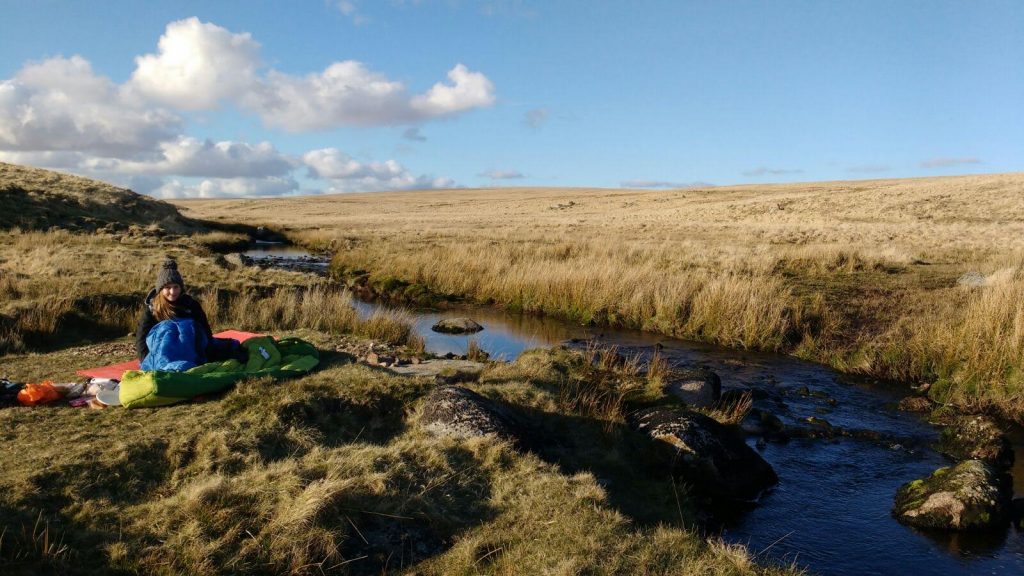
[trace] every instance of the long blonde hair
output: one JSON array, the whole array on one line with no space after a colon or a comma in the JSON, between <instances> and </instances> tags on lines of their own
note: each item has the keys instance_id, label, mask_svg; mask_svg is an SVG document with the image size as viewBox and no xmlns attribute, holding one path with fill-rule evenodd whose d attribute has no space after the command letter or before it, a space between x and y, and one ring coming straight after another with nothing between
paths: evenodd
<instances>
[{"instance_id":1,"label":"long blonde hair","mask_svg":"<svg viewBox=\"0 0 1024 576\"><path fill-rule=\"evenodd\" d=\"M162 290L159 290L153 300L152 305L153 317L159 322L175 317L175 313L174 304L165 297Z\"/></svg>"}]
</instances>

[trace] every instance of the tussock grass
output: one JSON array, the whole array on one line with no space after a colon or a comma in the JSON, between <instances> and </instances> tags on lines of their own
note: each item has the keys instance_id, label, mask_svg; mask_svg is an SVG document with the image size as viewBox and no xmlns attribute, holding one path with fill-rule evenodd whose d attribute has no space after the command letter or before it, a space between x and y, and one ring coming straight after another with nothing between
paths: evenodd
<instances>
[{"instance_id":1,"label":"tussock grass","mask_svg":"<svg viewBox=\"0 0 1024 576\"><path fill-rule=\"evenodd\" d=\"M422 343L416 339L412 329L412 316L404 311L376 311L366 319L360 317L353 306L352 296L347 290L325 285L314 285L307 288L278 288L266 296L250 291L229 298L223 307L218 306L207 312L222 325L239 327L243 329L268 331L306 328L334 334L350 333L391 344L414 344L414 348L422 348Z\"/></svg>"},{"instance_id":2,"label":"tussock grass","mask_svg":"<svg viewBox=\"0 0 1024 576\"><path fill-rule=\"evenodd\" d=\"M738 425L747 415L753 407L753 399L752 395L749 391L745 391L734 399L720 401L718 405L709 409L700 409L699 411L723 424L734 425Z\"/></svg>"},{"instance_id":3,"label":"tussock grass","mask_svg":"<svg viewBox=\"0 0 1024 576\"><path fill-rule=\"evenodd\" d=\"M486 362L489 358L489 353L481 347L475 338L470 338L467 343L467 349L466 356L468 360L482 362Z\"/></svg>"},{"instance_id":4,"label":"tussock grass","mask_svg":"<svg viewBox=\"0 0 1024 576\"><path fill-rule=\"evenodd\" d=\"M190 293L201 302L214 327L265 331L309 328L332 333L348 332L391 343L412 343L422 351L422 342L415 344L408 314L381 314L361 320L353 308L350 294L301 273L250 268L232 271L220 266L214 257L189 252L177 240L160 241L102 234L86 235L59 230L45 232L14 230L0 236L0 354L45 349L77 342L124 335L134 329L144 300L165 254L176 257Z\"/></svg>"},{"instance_id":5,"label":"tussock grass","mask_svg":"<svg viewBox=\"0 0 1024 576\"><path fill-rule=\"evenodd\" d=\"M190 215L290 227L293 239L335 251L333 269L342 276L365 270L372 282L393 278L517 311L555 315L580 322L630 327L731 346L791 353L845 370L918 382L938 382L952 402L986 406L1013 418L1023 418L1014 374L1022 369L1021 355L1003 341L1012 312L998 306L997 285L1014 284L1024 240L1011 223L1024 218L1024 175L1009 174L920 179L835 182L660 191L573 189L516 189L437 191L262 200L258 202L191 201L178 204ZM987 282L979 289L962 291L956 280L966 272L980 272Z\"/></svg>"},{"instance_id":6,"label":"tussock grass","mask_svg":"<svg viewBox=\"0 0 1024 576\"><path fill-rule=\"evenodd\" d=\"M218 253L245 250L252 242L250 235L239 232L219 231L203 232L189 236L188 242L197 247L204 253Z\"/></svg>"},{"instance_id":7,"label":"tussock grass","mask_svg":"<svg viewBox=\"0 0 1024 576\"><path fill-rule=\"evenodd\" d=\"M7 528L0 564L5 573L18 574L70 567L83 574L123 571L142 573L366 574L371 573L469 574L574 573L615 574L792 574L793 567L759 567L744 549L709 539L690 527L694 510L686 492L676 493L667 479L653 478L640 463L627 435L617 430L602 437L603 422L558 410L558 385L604 369L577 352L537 350L514 363L489 365L477 390L501 399L555 434L560 452L527 453L496 439L460 440L429 435L418 429L412 409L433 385L429 380L397 377L326 355L323 369L302 379L280 382L248 380L212 401L147 410L0 409L0 425L11 436L0 448L0 532ZM50 527L50 556L29 552L27 541L8 547L10 534L36 520ZM78 442L59 443L42 430L75 429ZM71 350L46 355L50 365L74 361L78 356ZM330 348L330 334L313 337ZM615 479L609 487L600 486L597 477ZM626 370L622 363L608 360L606 365Z\"/></svg>"},{"instance_id":8,"label":"tussock grass","mask_svg":"<svg viewBox=\"0 0 1024 576\"><path fill-rule=\"evenodd\" d=\"M424 345L419 337L414 335L412 330L412 315L402 310L384 311L377 310L370 317L362 321L354 328L353 332L368 338L392 343L413 344L415 348L422 349Z\"/></svg>"},{"instance_id":9,"label":"tussock grass","mask_svg":"<svg viewBox=\"0 0 1024 576\"><path fill-rule=\"evenodd\" d=\"M66 570L69 563L71 549L63 543L63 537L52 533L49 524L40 512L35 521L31 526L24 524L19 529L5 524L0 530L0 562L7 561L14 563L32 563Z\"/></svg>"}]
</instances>

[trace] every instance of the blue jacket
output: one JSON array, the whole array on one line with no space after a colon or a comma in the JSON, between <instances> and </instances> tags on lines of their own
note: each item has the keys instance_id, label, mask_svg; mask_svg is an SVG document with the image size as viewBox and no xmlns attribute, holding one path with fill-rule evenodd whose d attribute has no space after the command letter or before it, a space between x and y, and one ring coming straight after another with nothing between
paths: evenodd
<instances>
[{"instance_id":1,"label":"blue jacket","mask_svg":"<svg viewBox=\"0 0 1024 576\"><path fill-rule=\"evenodd\" d=\"M150 350L146 343L150 331L158 322L154 315L152 307L157 291L153 288L145 299L137 329L135 333L137 354L140 361L145 359ZM214 338L207 318L199 302L187 294L182 294L175 303L173 307L173 318L190 318L194 319L200 331L204 332L208 339Z\"/></svg>"},{"instance_id":2,"label":"blue jacket","mask_svg":"<svg viewBox=\"0 0 1024 576\"><path fill-rule=\"evenodd\" d=\"M174 318L156 323L145 339L149 352L141 363L141 370L184 371L206 362L205 351L209 340L206 334L192 318Z\"/></svg>"}]
</instances>

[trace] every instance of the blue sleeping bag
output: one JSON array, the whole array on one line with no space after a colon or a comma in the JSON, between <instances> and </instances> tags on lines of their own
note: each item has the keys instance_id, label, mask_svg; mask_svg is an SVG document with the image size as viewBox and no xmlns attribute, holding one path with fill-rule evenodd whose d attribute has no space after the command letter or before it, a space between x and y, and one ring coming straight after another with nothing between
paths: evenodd
<instances>
[{"instance_id":1,"label":"blue sleeping bag","mask_svg":"<svg viewBox=\"0 0 1024 576\"><path fill-rule=\"evenodd\" d=\"M141 370L184 371L206 362L205 351L207 344L207 336L203 331L197 330L192 318L175 318L158 322L146 337L146 343L150 351L141 364Z\"/></svg>"}]
</instances>

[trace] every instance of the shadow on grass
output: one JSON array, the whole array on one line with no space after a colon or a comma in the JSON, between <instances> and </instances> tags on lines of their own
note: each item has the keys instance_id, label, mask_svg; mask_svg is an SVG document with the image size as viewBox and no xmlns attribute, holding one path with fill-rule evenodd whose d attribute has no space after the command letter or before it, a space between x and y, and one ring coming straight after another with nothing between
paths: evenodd
<instances>
[{"instance_id":1,"label":"shadow on grass","mask_svg":"<svg viewBox=\"0 0 1024 576\"><path fill-rule=\"evenodd\" d=\"M454 543L458 535L469 529L493 520L499 511L490 504L491 489L488 477L481 475L471 476L459 482L437 483L438 478L430 477L431 470L424 468L415 471L407 480L411 485L400 492L415 492L417 483L436 487L400 503L396 514L382 514L373 510L395 510L394 498L366 492L351 494L341 508L344 512L344 518L354 529L341 548L341 555L348 559L348 573L359 575L380 574L402 570L447 551ZM451 468L459 470L474 470L478 463L472 452L461 446L454 446L444 450L444 457Z\"/></svg>"},{"instance_id":2,"label":"shadow on grass","mask_svg":"<svg viewBox=\"0 0 1024 576\"><path fill-rule=\"evenodd\" d=\"M501 402L506 411L512 415L520 446L559 468L565 474L591 473L605 491L610 505L642 527L652 528L663 524L691 528L698 525L699 512L695 507L694 495L685 482L672 476L670 465L647 436L630 429L625 423L612 423L588 417L548 412Z\"/></svg>"}]
</instances>

